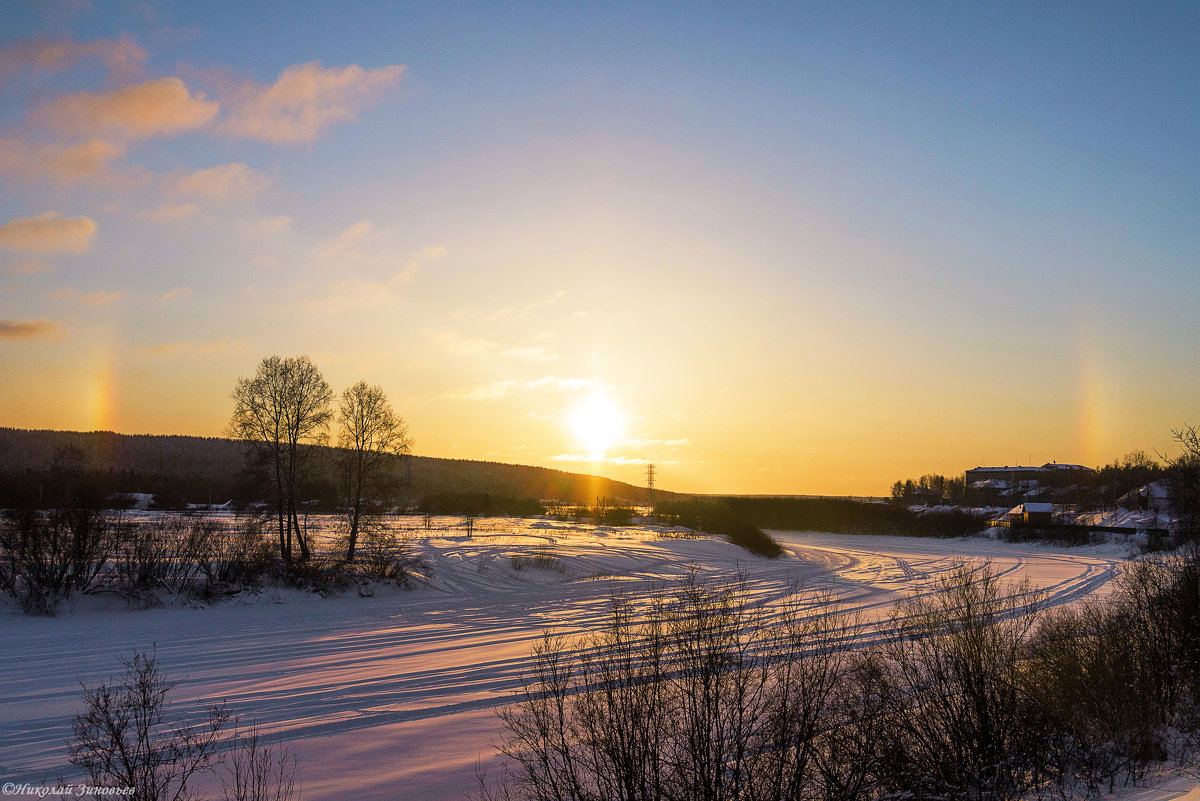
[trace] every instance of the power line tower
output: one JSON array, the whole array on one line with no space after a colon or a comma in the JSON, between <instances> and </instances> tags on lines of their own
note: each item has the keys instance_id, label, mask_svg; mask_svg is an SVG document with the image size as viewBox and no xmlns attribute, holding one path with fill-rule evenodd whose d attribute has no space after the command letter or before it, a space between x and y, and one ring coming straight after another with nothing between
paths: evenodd
<instances>
[{"instance_id":1,"label":"power line tower","mask_svg":"<svg viewBox=\"0 0 1200 801\"><path fill-rule=\"evenodd\" d=\"M646 470L647 501L650 511L653 512L655 501L655 475L656 471L654 463L648 463Z\"/></svg>"}]
</instances>

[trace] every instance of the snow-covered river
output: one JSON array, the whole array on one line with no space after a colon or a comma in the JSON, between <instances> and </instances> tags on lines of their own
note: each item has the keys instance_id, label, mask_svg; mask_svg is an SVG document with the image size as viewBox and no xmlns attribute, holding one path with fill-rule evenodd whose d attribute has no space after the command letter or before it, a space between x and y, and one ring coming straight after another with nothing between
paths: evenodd
<instances>
[{"instance_id":1,"label":"snow-covered river","mask_svg":"<svg viewBox=\"0 0 1200 801\"><path fill-rule=\"evenodd\" d=\"M896 597L929 585L960 560L987 561L1008 580L1026 579L1046 592L1050 604L1068 603L1107 589L1123 558L1117 548L1058 549L973 539L943 540L774 532L789 554L769 561L713 539L670 537L650 528L607 528L543 521L481 520L470 540L453 521L442 519L429 531L416 532L415 544L433 565L432 582L418 589L329 598L276 591L207 608L107 609L90 601L53 619L26 617L11 609L0 610L4 657L0 669L0 782L39 783L70 772L66 748L71 718L80 708L80 688L121 672L116 656L154 647L165 674L180 681L179 702L224 700L239 714L277 732L299 756L304 797L311 801L457 798L474 783L476 763L488 764L500 729L494 712L515 694L533 643L548 628L583 629L603 621L612 593L644 594L696 571L713 581L731 581L743 573L756 603L781 598L797 586L833 589L848 608L868 620L885 617ZM540 567L512 560L512 556L544 554Z\"/></svg>"}]
</instances>

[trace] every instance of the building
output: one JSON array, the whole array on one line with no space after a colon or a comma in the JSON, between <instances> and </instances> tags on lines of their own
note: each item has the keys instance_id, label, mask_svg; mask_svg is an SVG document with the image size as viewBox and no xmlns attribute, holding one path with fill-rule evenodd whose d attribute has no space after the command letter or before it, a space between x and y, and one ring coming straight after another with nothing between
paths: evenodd
<instances>
[{"instance_id":1,"label":"building","mask_svg":"<svg viewBox=\"0 0 1200 801\"><path fill-rule=\"evenodd\" d=\"M1052 523L1053 511L1053 504L1045 502L1025 502L1012 509L1008 514L1008 519L1010 523L1022 525L1048 525Z\"/></svg>"},{"instance_id":2,"label":"building","mask_svg":"<svg viewBox=\"0 0 1200 801\"><path fill-rule=\"evenodd\" d=\"M968 487L974 487L981 482L1004 482L1004 486L1011 487L1019 486L1022 481L1040 485L1069 474L1091 474L1095 472L1092 468L1081 465L1052 462L1039 466L976 467L965 472L965 482ZM998 486L995 484L985 484L981 486Z\"/></svg>"}]
</instances>

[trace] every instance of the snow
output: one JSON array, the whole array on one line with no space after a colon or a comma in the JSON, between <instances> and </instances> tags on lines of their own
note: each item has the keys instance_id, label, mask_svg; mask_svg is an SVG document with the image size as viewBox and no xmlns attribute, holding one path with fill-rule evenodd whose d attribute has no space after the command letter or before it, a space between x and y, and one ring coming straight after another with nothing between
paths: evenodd
<instances>
[{"instance_id":1,"label":"snow","mask_svg":"<svg viewBox=\"0 0 1200 801\"><path fill-rule=\"evenodd\" d=\"M326 599L293 591L273 590L207 608L178 607L131 611L88 599L54 619L34 618L0 609L7 658L0 669L0 782L42 783L72 771L65 755L71 717L80 708L80 681L92 685L121 671L116 656L154 647L165 674L181 681L176 696L186 710L196 701L227 701L236 712L278 733L300 758L305 799L455 799L474 785L476 765L491 765L500 727L494 711L515 696L533 644L548 627L573 632L601 624L613 592L636 597L681 579L693 570L715 581L732 581L741 570L757 603L784 598L794 585L831 588L842 596L846 607L871 621L884 618L897 596L928 587L961 559L990 562L1007 579L1026 579L1045 590L1051 604L1069 603L1106 591L1127 551L1118 545L1067 549L973 538L949 540L772 532L788 552L779 560L763 560L723 541L651 526L616 528L548 521L477 520L472 539L453 518L436 518L430 530L414 530L414 544L433 566L432 579L416 590L381 589L371 598L354 593ZM1142 795L1138 801L1164 801L1184 795ZM514 563L513 557L549 557Z\"/></svg>"}]
</instances>

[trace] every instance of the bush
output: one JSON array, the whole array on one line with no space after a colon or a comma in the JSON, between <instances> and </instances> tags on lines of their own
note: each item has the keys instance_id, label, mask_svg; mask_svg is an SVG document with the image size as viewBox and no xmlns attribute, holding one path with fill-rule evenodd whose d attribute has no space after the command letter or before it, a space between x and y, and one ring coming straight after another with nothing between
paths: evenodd
<instances>
[{"instance_id":1,"label":"bush","mask_svg":"<svg viewBox=\"0 0 1200 801\"><path fill-rule=\"evenodd\" d=\"M130 659L119 659L126 671L120 679L84 689L84 711L73 719L70 763L86 771L93 787L130 791L135 801L186 801L199 798L188 788L199 776L216 773L223 792L223 801L292 801L300 798L294 782L298 760L285 749L268 745L257 725L237 734L229 747L222 743L223 736L238 720L225 705L202 706L200 723L190 722L185 716L171 719L169 697L178 683L163 677L154 653L135 652Z\"/></svg>"},{"instance_id":2,"label":"bush","mask_svg":"<svg viewBox=\"0 0 1200 801\"><path fill-rule=\"evenodd\" d=\"M208 598L222 592L232 592L257 586L276 562L276 547L266 535L265 528L271 520L260 516L252 516L235 522L231 527L222 526L214 521L197 520L198 531L203 532L205 546L198 551L198 567L205 578L204 593Z\"/></svg>"},{"instance_id":3,"label":"bush","mask_svg":"<svg viewBox=\"0 0 1200 801\"><path fill-rule=\"evenodd\" d=\"M190 594L198 591L203 575L201 562L210 547L215 521L171 517L127 525L119 541L115 559L115 589L130 602L149 604L156 602L159 590L176 594Z\"/></svg>"},{"instance_id":4,"label":"bush","mask_svg":"<svg viewBox=\"0 0 1200 801\"><path fill-rule=\"evenodd\" d=\"M916 594L898 604L892 616L888 639L882 647L883 669L880 673L880 710L889 723L882 756L885 761L884 783L897 797L1019 800L1044 783L1051 772L1045 761L1048 730L1023 681L1021 666L1024 642L1036 619L1037 596L1026 586L1004 590L995 571L961 564L940 581L933 592Z\"/></svg>"},{"instance_id":5,"label":"bush","mask_svg":"<svg viewBox=\"0 0 1200 801\"><path fill-rule=\"evenodd\" d=\"M654 595L647 610L621 598L614 599L604 628L577 641L549 635L534 649L534 665L516 704L500 713L506 727L501 778L493 785L480 778L484 798L577 799L620 798L713 799L801 798L825 786L818 757L842 712L833 705L853 663L842 644L846 623L839 614L809 617L799 611L810 598L781 610L773 619L749 604L744 586L716 588L691 579L676 593Z\"/></svg>"},{"instance_id":6,"label":"bush","mask_svg":"<svg viewBox=\"0 0 1200 801\"><path fill-rule=\"evenodd\" d=\"M410 539L381 524L372 521L360 531L360 540L353 566L361 575L374 580L391 581L401 586L408 587L414 577L429 570L429 564L415 553Z\"/></svg>"},{"instance_id":7,"label":"bush","mask_svg":"<svg viewBox=\"0 0 1200 801\"><path fill-rule=\"evenodd\" d=\"M120 659L127 671L117 683L101 683L97 688L84 690L85 711L73 719L74 740L70 749L70 762L87 771L92 786L108 788L133 788L133 797L139 801L179 801L190 798L188 785L195 775L212 770L219 755L221 736L233 718L227 707L216 705L204 708L202 724L192 725L167 719L168 697L177 683L162 677L154 654L135 653L131 659Z\"/></svg>"},{"instance_id":8,"label":"bush","mask_svg":"<svg viewBox=\"0 0 1200 801\"><path fill-rule=\"evenodd\" d=\"M0 526L0 582L8 593L18 600L25 612L52 615L59 603L74 591L88 592L97 587L102 572L120 543L124 528L121 520L110 521L93 509L87 508L60 509L47 513L31 508L23 508L7 514Z\"/></svg>"},{"instance_id":9,"label":"bush","mask_svg":"<svg viewBox=\"0 0 1200 801\"><path fill-rule=\"evenodd\" d=\"M669 501L658 505L654 513L665 522L671 522L693 529L725 536L733 543L753 553L769 558L777 558L784 550L768 535L725 500L690 499L682 501Z\"/></svg>"}]
</instances>

